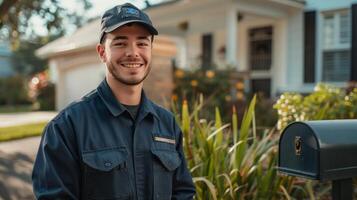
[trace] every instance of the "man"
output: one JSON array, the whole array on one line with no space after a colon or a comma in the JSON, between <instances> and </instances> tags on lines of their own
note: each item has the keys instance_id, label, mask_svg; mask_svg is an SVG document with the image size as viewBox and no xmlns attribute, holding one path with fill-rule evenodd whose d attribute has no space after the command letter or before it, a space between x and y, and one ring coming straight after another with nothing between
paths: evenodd
<instances>
[{"instance_id":1,"label":"man","mask_svg":"<svg viewBox=\"0 0 357 200\"><path fill-rule=\"evenodd\" d=\"M192 199L195 191L191 176L187 168L182 147L182 134L174 119L172 114L148 100L142 89L144 80L149 73L150 67L153 36L158 34L147 15L131 4L127 3L113 8L105 12L102 18L100 41L96 48L100 58L106 65L106 78L95 90L88 94L79 101L72 104L59 113L46 127L42 138L32 174L34 193L38 199L156 199Z\"/></svg>"}]
</instances>

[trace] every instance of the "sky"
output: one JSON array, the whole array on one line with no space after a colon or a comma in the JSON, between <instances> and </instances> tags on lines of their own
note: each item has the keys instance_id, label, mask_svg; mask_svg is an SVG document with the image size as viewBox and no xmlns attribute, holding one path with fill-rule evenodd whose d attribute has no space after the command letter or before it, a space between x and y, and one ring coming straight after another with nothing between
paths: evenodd
<instances>
[{"instance_id":1,"label":"sky","mask_svg":"<svg viewBox=\"0 0 357 200\"><path fill-rule=\"evenodd\" d=\"M145 7L145 0L88 0L92 3L92 7L86 14L88 19L89 18L100 16L104 13L104 11L111 8L116 5L125 3L129 2L141 9ZM64 8L68 9L68 11L73 12L82 13L83 11L80 4L75 0L61 0L60 2ZM40 35L46 35L47 31L42 24L41 19L35 17L32 21L33 26L39 28L36 28L36 32ZM156 4L164 1L166 0L150 0L148 1L152 4ZM66 28L68 29L67 33L71 33L75 31L74 28L70 26Z\"/></svg>"},{"instance_id":2,"label":"sky","mask_svg":"<svg viewBox=\"0 0 357 200\"><path fill-rule=\"evenodd\" d=\"M140 8L144 8L145 6L145 0L129 0L131 1L125 0L90 0L93 6L91 10L89 10L88 15L91 17L99 16L106 10L116 5L121 4L128 2L131 3ZM62 0L61 3L64 7L69 9L70 11L74 11L78 9L76 5L77 4L76 1L72 0ZM164 1L162 0L150 0L149 2L153 4L158 3Z\"/></svg>"}]
</instances>

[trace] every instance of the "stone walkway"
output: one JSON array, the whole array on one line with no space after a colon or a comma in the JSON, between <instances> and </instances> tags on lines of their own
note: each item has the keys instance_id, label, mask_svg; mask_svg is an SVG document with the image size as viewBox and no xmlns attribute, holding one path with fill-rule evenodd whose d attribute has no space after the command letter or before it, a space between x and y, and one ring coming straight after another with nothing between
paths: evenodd
<instances>
[{"instance_id":1,"label":"stone walkway","mask_svg":"<svg viewBox=\"0 0 357 200\"><path fill-rule=\"evenodd\" d=\"M35 199L32 190L31 176L34 160L38 147L40 141L40 137L33 137L6 142L0 142L0 200L31 200ZM53 118L56 114L55 112L33 112L29 113L3 114L0 114L0 127L24 124L44 121L48 121Z\"/></svg>"}]
</instances>

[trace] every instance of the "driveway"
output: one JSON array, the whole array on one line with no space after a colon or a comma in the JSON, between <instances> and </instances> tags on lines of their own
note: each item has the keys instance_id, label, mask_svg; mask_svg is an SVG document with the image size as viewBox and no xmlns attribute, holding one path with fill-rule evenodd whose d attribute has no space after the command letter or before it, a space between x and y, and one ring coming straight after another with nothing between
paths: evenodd
<instances>
[{"instance_id":1,"label":"driveway","mask_svg":"<svg viewBox=\"0 0 357 200\"><path fill-rule=\"evenodd\" d=\"M8 126L12 126L16 125L32 123L40 122L44 121L48 121L54 117L57 113L58 112L47 112L43 111L45 112L30 112L18 113L0 114L0 127Z\"/></svg>"},{"instance_id":2,"label":"driveway","mask_svg":"<svg viewBox=\"0 0 357 200\"><path fill-rule=\"evenodd\" d=\"M40 141L40 137L32 137L23 139L5 142L0 142L0 200L31 200L35 199L32 191L31 174L34 160L38 147ZM32 112L28 113L4 114L0 114L0 127L32 123L43 121L48 121L53 118L56 114L55 112Z\"/></svg>"}]
</instances>

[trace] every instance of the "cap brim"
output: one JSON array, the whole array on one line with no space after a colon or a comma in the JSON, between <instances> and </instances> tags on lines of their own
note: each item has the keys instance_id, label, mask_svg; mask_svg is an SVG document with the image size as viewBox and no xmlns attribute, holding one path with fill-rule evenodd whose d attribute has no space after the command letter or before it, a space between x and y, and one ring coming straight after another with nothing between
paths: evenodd
<instances>
[{"instance_id":1,"label":"cap brim","mask_svg":"<svg viewBox=\"0 0 357 200\"><path fill-rule=\"evenodd\" d=\"M113 25L114 26L109 27L103 31L106 33L107 33L111 32L120 27L126 24L131 23L139 23L146 27L150 33L154 35L158 35L158 31L150 24L146 23L145 21L139 20L129 20L127 21Z\"/></svg>"}]
</instances>

